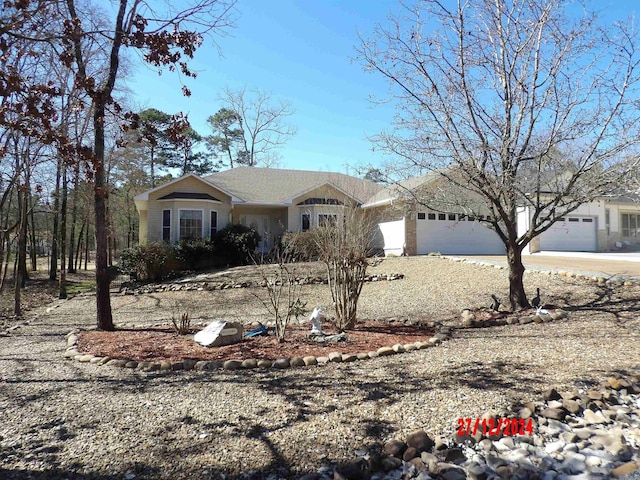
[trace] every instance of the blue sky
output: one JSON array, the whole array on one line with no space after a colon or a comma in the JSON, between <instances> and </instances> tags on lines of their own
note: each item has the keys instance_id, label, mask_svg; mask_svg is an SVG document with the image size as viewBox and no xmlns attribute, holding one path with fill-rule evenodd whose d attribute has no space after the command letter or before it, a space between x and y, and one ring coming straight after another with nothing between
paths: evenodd
<instances>
[{"instance_id":1,"label":"blue sky","mask_svg":"<svg viewBox=\"0 0 640 480\"><path fill-rule=\"evenodd\" d=\"M155 70L142 66L137 68L133 81L128 82L142 107L153 107L169 113L187 112L193 127L202 135L211 134L206 119L224 105L217 98L225 86L234 89L243 86L271 91L274 97L290 101L295 113L288 119L297 129L297 133L280 151L282 168L345 171L349 168L377 162L381 159L366 137L377 133L388 125L393 114L389 106L376 107L367 99L370 94L387 91L383 79L365 73L359 63L350 59L356 56L355 47L358 43L358 32L367 35L376 21L383 21L395 3L360 0L347 1L239 0L236 27L225 37L216 39L223 56L209 42L201 47L191 65L198 73L197 79L182 79L192 92L191 98L182 96L180 77L167 71L160 77Z\"/></svg>"},{"instance_id":2,"label":"blue sky","mask_svg":"<svg viewBox=\"0 0 640 480\"><path fill-rule=\"evenodd\" d=\"M384 96L388 84L379 76L365 73L360 63L352 60L356 55L355 47L359 44L358 33L367 38L376 22L385 23L388 13L399 8L396 0L239 0L236 27L225 37L216 39L223 57L209 41L199 49L191 66L199 73L197 79L182 79L192 92L191 98L182 96L180 77L167 71L160 77L155 70L140 66L129 84L141 108L152 107L170 113L187 112L193 127L203 136L211 133L205 119L223 106L217 96L226 87L237 89L245 86L271 91L274 97L290 101L295 112L288 120L297 128L297 133L281 150L281 168L352 172L354 167L380 163L382 155L372 150L372 143L366 138L390 126L394 110L390 105L376 106L368 100L369 95ZM624 2L610 3L610 14L623 15L633 7L623 7ZM599 2L593 2L599 9L605 6Z\"/></svg>"}]
</instances>

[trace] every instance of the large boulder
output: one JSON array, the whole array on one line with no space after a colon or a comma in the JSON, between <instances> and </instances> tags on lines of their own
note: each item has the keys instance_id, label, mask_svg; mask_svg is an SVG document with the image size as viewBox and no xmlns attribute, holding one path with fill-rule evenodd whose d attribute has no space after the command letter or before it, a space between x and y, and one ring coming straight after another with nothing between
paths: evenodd
<instances>
[{"instance_id":1,"label":"large boulder","mask_svg":"<svg viewBox=\"0 0 640 480\"><path fill-rule=\"evenodd\" d=\"M217 320L212 322L199 332L194 335L194 341L206 347L216 347L238 343L243 339L243 328L241 323L235 322L229 322L221 320Z\"/></svg>"}]
</instances>

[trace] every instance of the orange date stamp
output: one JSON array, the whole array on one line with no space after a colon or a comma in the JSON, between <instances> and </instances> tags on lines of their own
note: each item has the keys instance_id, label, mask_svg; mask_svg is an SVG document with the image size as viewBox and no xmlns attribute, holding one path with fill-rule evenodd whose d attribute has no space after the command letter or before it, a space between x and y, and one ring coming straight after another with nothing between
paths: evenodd
<instances>
[{"instance_id":1,"label":"orange date stamp","mask_svg":"<svg viewBox=\"0 0 640 480\"><path fill-rule=\"evenodd\" d=\"M475 435L479 432L486 436L509 435L533 435L533 423L532 419L502 418L493 419L493 418L484 419L478 418L473 419L469 418L457 418L458 431L458 435Z\"/></svg>"}]
</instances>

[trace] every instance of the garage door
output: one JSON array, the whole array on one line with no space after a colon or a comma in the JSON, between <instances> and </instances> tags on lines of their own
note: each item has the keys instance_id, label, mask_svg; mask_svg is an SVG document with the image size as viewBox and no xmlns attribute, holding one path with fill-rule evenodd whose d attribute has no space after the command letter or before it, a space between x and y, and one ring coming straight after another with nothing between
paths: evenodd
<instances>
[{"instance_id":1,"label":"garage door","mask_svg":"<svg viewBox=\"0 0 640 480\"><path fill-rule=\"evenodd\" d=\"M504 254L505 250L502 242L494 231L484 226L479 222L464 215L435 213L418 213L417 222L417 254L427 254L433 252L438 252L444 254L489 254Z\"/></svg>"},{"instance_id":2,"label":"garage door","mask_svg":"<svg viewBox=\"0 0 640 480\"><path fill-rule=\"evenodd\" d=\"M554 223L551 228L541 234L540 239L540 250L553 251L596 251L597 244L596 239L596 221L594 217L580 216L568 216Z\"/></svg>"}]
</instances>

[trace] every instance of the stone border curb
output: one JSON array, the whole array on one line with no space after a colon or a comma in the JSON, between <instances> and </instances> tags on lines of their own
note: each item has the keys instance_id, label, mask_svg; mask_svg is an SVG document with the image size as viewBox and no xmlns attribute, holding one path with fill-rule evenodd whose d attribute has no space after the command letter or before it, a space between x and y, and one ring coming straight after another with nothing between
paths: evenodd
<instances>
[{"instance_id":1,"label":"stone border curb","mask_svg":"<svg viewBox=\"0 0 640 480\"><path fill-rule=\"evenodd\" d=\"M445 326L433 325L437 332L426 341L419 341L412 343L380 347L376 350L354 354L347 354L336 351L330 352L327 356L285 357L273 359L233 359L222 362L216 361L199 361L187 359L180 362L151 362L105 357L99 357L77 351L79 329L69 332L66 337L67 347L62 357L86 363L133 369L146 372L161 371L186 371L191 370L202 371L226 370L231 371L253 369L283 369L324 365L331 363L346 363L405 353L428 348L439 344L450 339L454 328Z\"/></svg>"},{"instance_id":2,"label":"stone border curb","mask_svg":"<svg viewBox=\"0 0 640 480\"><path fill-rule=\"evenodd\" d=\"M599 275L586 275L575 271L556 269L531 269L527 268L524 273L535 273L545 275L555 275L570 278L580 279L601 285L606 285L618 287L629 287L640 286L640 278L622 275L614 275L607 277ZM440 255L441 259L455 262L464 263L502 270L509 268L505 265L479 260L447 255Z\"/></svg>"},{"instance_id":3,"label":"stone border curb","mask_svg":"<svg viewBox=\"0 0 640 480\"><path fill-rule=\"evenodd\" d=\"M203 371L226 370L231 371L253 369L283 369L324 365L331 363L346 363L410 352L427 348L440 344L452 338L453 332L458 329L475 328L484 328L496 326L515 325L524 325L532 323L547 323L569 317L568 313L560 308L544 314L538 314L522 316L515 315L504 318L495 318L483 320L477 320L469 310L463 310L462 326L447 326L433 322L427 325L436 329L436 333L425 342L419 341L412 343L383 346L373 351L348 354L337 351L330 352L327 356L283 357L272 359L233 359L222 362L216 361L199 361L187 359L180 362L152 362L106 357L98 357L91 354L82 353L77 350L78 336L78 329L67 334L67 348L62 356L84 363L113 366L123 368L135 369L146 372L161 371L179 371L188 370ZM466 311L470 313L465 316Z\"/></svg>"},{"instance_id":4,"label":"stone border curb","mask_svg":"<svg viewBox=\"0 0 640 480\"><path fill-rule=\"evenodd\" d=\"M229 281L225 282L205 281L183 282L177 282L140 285L131 287L125 283L121 284L120 294L125 295L133 295L164 292L185 291L208 291L223 290L241 288L266 287L265 281L247 281L241 282ZM396 280L404 279L404 275L397 273L381 273L379 274L370 274L365 277L365 282L395 281ZM319 285L328 283L326 278L319 276L296 277L296 285Z\"/></svg>"},{"instance_id":5,"label":"stone border curb","mask_svg":"<svg viewBox=\"0 0 640 480\"><path fill-rule=\"evenodd\" d=\"M345 354L338 351L331 352L327 356L313 357L315 356L269 359L233 359L222 362L185 360L181 362L139 362L128 359L118 359L107 357L97 357L91 354L84 354L77 351L78 331L72 331L67 336L67 348L63 356L80 362L142 370L146 372L192 370L200 371L262 369L283 369L324 365L330 363L345 363L420 350L436 345L450 339L455 329L476 328L511 325L524 325L532 323L547 323L569 317L564 309L559 308L539 314L519 316L515 314L506 317L485 319L476 319L474 314L469 310L462 310L462 326L445 326L433 321L429 326L436 329L436 333L425 342L420 341L404 345L400 344L381 347L374 351L351 354ZM637 284L629 280L621 283L619 279L586 276L564 271L533 270L526 270L531 273L552 274L591 281L600 284L608 284L629 286L640 285L640 279ZM508 267L482 261L450 256L440 256L441 259L499 269L505 269ZM368 279L369 281L404 279L404 274L381 274ZM250 282L243 282L243 285L229 286L225 288L247 288ZM157 291L166 291L174 284L170 284ZM201 290L205 287L199 287L195 290ZM191 283L188 287L195 287Z\"/></svg>"}]
</instances>

